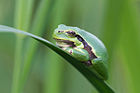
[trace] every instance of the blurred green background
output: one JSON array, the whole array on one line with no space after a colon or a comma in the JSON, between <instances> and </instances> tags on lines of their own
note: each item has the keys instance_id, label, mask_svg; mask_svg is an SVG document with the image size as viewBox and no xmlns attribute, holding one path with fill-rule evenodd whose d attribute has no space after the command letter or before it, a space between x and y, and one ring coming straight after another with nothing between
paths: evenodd
<instances>
[{"instance_id":1,"label":"blurred green background","mask_svg":"<svg viewBox=\"0 0 140 93\"><path fill-rule=\"evenodd\" d=\"M140 0L0 0L0 25L7 25L19 29L30 32L43 37L50 41L54 42L51 35L56 27L60 24L64 24L72 26L76 26L86 30L92 33L98 37L103 41L107 48L110 57L109 62L109 78L107 82L112 86L117 93L140 93L140 56L140 13ZM93 86L73 67L63 59L54 52L49 49L43 45L30 38L25 38L21 36L17 36L13 34L8 34L0 33L0 93L97 93Z\"/></svg>"}]
</instances>

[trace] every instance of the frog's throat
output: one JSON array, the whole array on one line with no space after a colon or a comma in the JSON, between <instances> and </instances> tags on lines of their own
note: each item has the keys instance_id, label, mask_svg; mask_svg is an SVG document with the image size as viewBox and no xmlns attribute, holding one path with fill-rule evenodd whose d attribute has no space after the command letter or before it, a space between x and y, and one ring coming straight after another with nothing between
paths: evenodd
<instances>
[{"instance_id":1,"label":"frog's throat","mask_svg":"<svg viewBox=\"0 0 140 93\"><path fill-rule=\"evenodd\" d=\"M88 51L90 58L90 60L97 58L97 57L92 51L92 49L88 44L81 36L76 34L75 37L77 37L77 38L81 43L82 41L83 46L84 44L84 49Z\"/></svg>"}]
</instances>

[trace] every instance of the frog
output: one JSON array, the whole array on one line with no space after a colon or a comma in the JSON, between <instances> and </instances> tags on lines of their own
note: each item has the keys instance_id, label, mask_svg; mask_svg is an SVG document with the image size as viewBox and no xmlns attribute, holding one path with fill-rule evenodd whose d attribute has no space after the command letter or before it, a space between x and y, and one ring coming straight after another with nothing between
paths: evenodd
<instances>
[{"instance_id":1,"label":"frog","mask_svg":"<svg viewBox=\"0 0 140 93\"><path fill-rule=\"evenodd\" d=\"M69 26L63 25L65 24L60 24L55 30L53 33L53 38L56 42L56 45L68 53L73 57L78 60L82 63L91 71L100 79L105 80L109 79L108 78L108 55L107 50L105 46L101 40L94 35L89 32L84 30L77 27Z\"/></svg>"}]
</instances>

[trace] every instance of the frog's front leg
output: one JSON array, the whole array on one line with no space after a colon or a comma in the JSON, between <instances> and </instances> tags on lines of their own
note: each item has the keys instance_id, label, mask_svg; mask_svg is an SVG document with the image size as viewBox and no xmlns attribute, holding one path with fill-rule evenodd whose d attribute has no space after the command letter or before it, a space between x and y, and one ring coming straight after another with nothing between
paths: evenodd
<instances>
[{"instance_id":1,"label":"frog's front leg","mask_svg":"<svg viewBox=\"0 0 140 93\"><path fill-rule=\"evenodd\" d=\"M88 61L89 59L89 54L88 53L85 49L77 48L68 47L63 49L72 55L72 56L81 61Z\"/></svg>"}]
</instances>

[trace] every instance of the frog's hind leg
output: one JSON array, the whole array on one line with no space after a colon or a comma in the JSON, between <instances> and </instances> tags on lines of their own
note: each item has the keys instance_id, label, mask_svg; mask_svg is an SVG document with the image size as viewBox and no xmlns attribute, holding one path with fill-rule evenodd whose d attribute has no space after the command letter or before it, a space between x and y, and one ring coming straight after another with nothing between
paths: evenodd
<instances>
[{"instance_id":1,"label":"frog's hind leg","mask_svg":"<svg viewBox=\"0 0 140 93\"><path fill-rule=\"evenodd\" d=\"M97 59L93 59L92 62L93 65L90 67L92 71L93 70L95 71L97 76L104 80L106 80L108 78L107 67L105 63L101 61L103 60L99 58L95 58ZM93 69L93 68L94 68L95 69Z\"/></svg>"},{"instance_id":2,"label":"frog's hind leg","mask_svg":"<svg viewBox=\"0 0 140 93\"><path fill-rule=\"evenodd\" d=\"M89 56L88 52L84 49L78 48L74 48L68 47L64 49L66 51L72 55L72 56L81 61L88 61L89 60Z\"/></svg>"}]
</instances>

